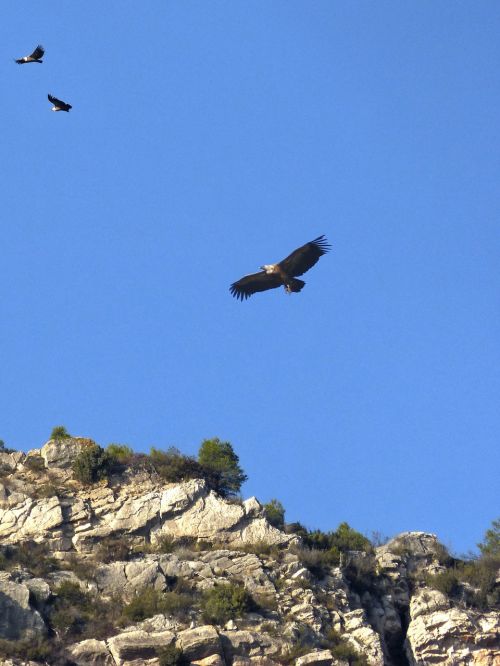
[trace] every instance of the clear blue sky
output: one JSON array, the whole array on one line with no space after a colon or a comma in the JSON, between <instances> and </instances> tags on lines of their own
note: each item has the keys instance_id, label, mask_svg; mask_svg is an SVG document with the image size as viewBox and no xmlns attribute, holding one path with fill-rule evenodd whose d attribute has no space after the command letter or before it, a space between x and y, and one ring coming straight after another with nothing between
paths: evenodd
<instances>
[{"instance_id":1,"label":"clear blue sky","mask_svg":"<svg viewBox=\"0 0 500 666\"><path fill-rule=\"evenodd\" d=\"M104 444L121 441L140 451L171 445L194 454L203 438L217 436L232 443L249 478L242 493L284 502L288 519L327 530L346 520L361 532L433 531L458 553L474 548L499 511L500 358L499 351L500 3L492 1L222 0L81 1L5 2L0 62L3 81L1 215L0 437L11 447L26 450L42 445L55 424ZM277 289L238 303L228 292L230 282L275 260L322 233L334 247L307 275L303 293L289 296ZM46 46L45 64L18 66L12 60L30 52L38 42ZM48 92L74 105L70 114L50 112Z\"/></svg>"}]
</instances>

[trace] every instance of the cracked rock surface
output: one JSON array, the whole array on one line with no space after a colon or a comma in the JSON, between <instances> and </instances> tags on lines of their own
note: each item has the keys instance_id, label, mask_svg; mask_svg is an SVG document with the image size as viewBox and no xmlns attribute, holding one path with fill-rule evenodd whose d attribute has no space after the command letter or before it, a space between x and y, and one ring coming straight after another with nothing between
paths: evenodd
<instances>
[{"instance_id":1,"label":"cracked rock surface","mask_svg":"<svg viewBox=\"0 0 500 666\"><path fill-rule=\"evenodd\" d=\"M346 552L341 566L308 567L301 555L300 538L272 527L255 497L239 503L229 502L208 489L205 481L197 479L176 484L166 483L148 470L125 470L121 474L86 488L72 478L71 465L76 455L90 440L70 437L25 454L0 452L0 554L33 542L46 548L55 559L46 571L34 572L29 560L10 568L0 566L0 640L17 642L58 641L61 647L45 663L117 666L159 665L163 654L184 654L184 659L201 666L272 666L284 663L324 666L348 666L348 657L339 657L338 644L369 666L500 666L500 616L498 608L473 609L426 585L426 575L446 571L439 557L443 550L434 534L406 532L370 553ZM112 609L128 606L148 591L160 598L184 599L182 611L150 612L147 617L117 615L107 632L66 641L53 616L62 588L77 596L77 590ZM244 587L254 604L247 611L219 624L211 624L203 614L201 601L208 591L227 584ZM13 655L0 663L15 666L31 662ZM353 570L369 572L365 577L348 575Z\"/></svg>"}]
</instances>

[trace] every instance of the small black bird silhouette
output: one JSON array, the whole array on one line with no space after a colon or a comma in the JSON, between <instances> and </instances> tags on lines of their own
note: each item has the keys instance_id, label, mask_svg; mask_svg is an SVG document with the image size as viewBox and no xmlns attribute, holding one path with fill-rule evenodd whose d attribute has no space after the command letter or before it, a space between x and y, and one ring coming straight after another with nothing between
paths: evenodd
<instances>
[{"instance_id":1,"label":"small black bird silhouette","mask_svg":"<svg viewBox=\"0 0 500 666\"><path fill-rule=\"evenodd\" d=\"M69 111L72 107L71 105L60 100L49 94L48 95L48 99L54 106L52 107L52 111L64 111L69 112Z\"/></svg>"}]
</instances>

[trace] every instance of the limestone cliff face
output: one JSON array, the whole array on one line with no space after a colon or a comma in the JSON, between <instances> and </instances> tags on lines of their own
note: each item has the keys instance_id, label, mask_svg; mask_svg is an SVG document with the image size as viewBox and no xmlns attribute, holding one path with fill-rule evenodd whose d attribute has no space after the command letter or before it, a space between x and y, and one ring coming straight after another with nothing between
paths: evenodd
<instances>
[{"instance_id":1,"label":"limestone cliff face","mask_svg":"<svg viewBox=\"0 0 500 666\"><path fill-rule=\"evenodd\" d=\"M8 484L0 485L0 537L3 543L14 543L27 538L42 539L51 545L51 550L67 552L73 549L83 553L92 551L95 544L104 538L114 535L125 535L138 542L147 541L153 544L166 535L189 537L197 540L235 545L264 541L269 544L278 545L290 543L294 539L271 526L265 518L260 504L253 497L242 504L229 503L208 490L203 480L193 480L180 484L166 484L149 472L128 473L87 489L72 481L71 465L78 453L90 440L79 438L69 438L64 440L47 442L42 449L31 451L26 455L20 453L0 454L0 463L8 473ZM41 458L44 462L45 469L33 472L29 462Z\"/></svg>"},{"instance_id":2,"label":"limestone cliff face","mask_svg":"<svg viewBox=\"0 0 500 666\"><path fill-rule=\"evenodd\" d=\"M30 453L0 453L0 640L45 637L48 644L63 645L46 663L131 665L160 664L160 652L170 646L182 651L186 660L203 665L268 666L280 663L330 665L355 663L376 666L458 665L500 666L500 615L497 608L480 611L453 603L446 595L425 586L424 575L444 569L439 559L442 548L433 534L406 533L370 553L346 553L340 567L323 566L320 572L304 565L299 538L272 527L255 497L240 503L228 502L209 490L202 479L168 485L148 470L129 470L88 488L72 479L71 464L88 439L53 441ZM166 612L99 630L98 635L68 642L52 627L54 602L63 581L74 583L97 598L127 605L147 589L163 593L172 589L172 580L199 596L220 583L242 584L257 603L252 610L222 625L208 624L196 604L180 613ZM29 542L45 544L61 564L37 576L27 563L12 567L2 565L2 551ZM105 543L127 545L127 558L120 549L100 561L98 555ZM189 545L161 552L165 537ZM14 657L1 663L27 663ZM341 640L345 653L333 648Z\"/></svg>"}]
</instances>

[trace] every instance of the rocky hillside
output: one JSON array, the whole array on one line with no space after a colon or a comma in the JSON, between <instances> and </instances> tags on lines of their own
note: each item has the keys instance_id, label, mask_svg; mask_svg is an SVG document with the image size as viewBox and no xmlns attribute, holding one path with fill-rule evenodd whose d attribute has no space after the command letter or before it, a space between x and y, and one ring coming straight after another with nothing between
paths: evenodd
<instances>
[{"instance_id":1,"label":"rocky hillside","mask_svg":"<svg viewBox=\"0 0 500 666\"><path fill-rule=\"evenodd\" d=\"M499 576L490 566L480 570L487 583L473 571L468 580L455 576L456 564L433 534L413 532L400 535L383 546L354 551L340 547L338 562L322 548L312 548L303 535L271 526L260 503L254 497L243 501L227 500L212 491L204 478L169 484L147 465L122 465L99 481L85 485L75 479L73 464L80 452L93 444L89 439L69 438L48 441L39 451L0 453L0 664L45 663L49 664L158 665L195 663L206 666L296 664L380 666L451 665L500 666Z\"/></svg>"}]
</instances>

